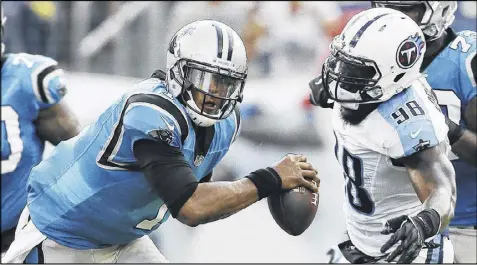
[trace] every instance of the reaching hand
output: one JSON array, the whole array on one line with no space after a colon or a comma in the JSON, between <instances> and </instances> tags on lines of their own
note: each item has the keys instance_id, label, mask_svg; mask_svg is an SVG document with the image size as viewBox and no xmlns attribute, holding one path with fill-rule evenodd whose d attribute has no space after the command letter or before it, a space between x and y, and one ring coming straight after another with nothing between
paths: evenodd
<instances>
[{"instance_id":1,"label":"reaching hand","mask_svg":"<svg viewBox=\"0 0 477 265\"><path fill-rule=\"evenodd\" d=\"M435 235L439 228L440 218L437 212L433 210L425 210L413 217L411 217L404 215L388 220L385 225L381 233L386 234L394 233L389 239L381 248L380 252L384 253L399 241L402 243L387 257L387 261L390 262L394 260L397 256L402 255L396 263L411 263L419 254L424 244L424 240Z\"/></svg>"}]
</instances>

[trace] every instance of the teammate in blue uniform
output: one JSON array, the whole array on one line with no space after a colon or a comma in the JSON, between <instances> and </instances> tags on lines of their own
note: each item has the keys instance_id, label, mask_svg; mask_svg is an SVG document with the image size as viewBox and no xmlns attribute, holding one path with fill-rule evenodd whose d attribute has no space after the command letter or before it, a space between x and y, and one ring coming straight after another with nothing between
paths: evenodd
<instances>
[{"instance_id":1,"label":"teammate in blue uniform","mask_svg":"<svg viewBox=\"0 0 477 265\"><path fill-rule=\"evenodd\" d=\"M454 20L454 14L457 8L457 1L372 1L372 6L393 8L405 13L420 25L426 38L427 49L421 71L427 75L427 80L432 88L445 115L449 130L448 135L454 155L452 162L456 172L457 200L455 215L451 223L450 231L455 250L455 262L477 263L477 177L477 138L476 133L477 129L476 46L476 33L468 30L455 33L450 26ZM333 103L323 89L320 78L310 81L310 87L312 91L310 100L316 105L324 107L332 107Z\"/></svg>"},{"instance_id":2,"label":"teammate in blue uniform","mask_svg":"<svg viewBox=\"0 0 477 265\"><path fill-rule=\"evenodd\" d=\"M7 249L13 239L15 228L21 213L26 204L27 197L26 190L26 182L31 168L40 162L43 153L45 141L48 141L55 145L74 136L80 131L76 119L68 110L64 103L60 102L66 92L63 73L54 60L43 56L22 53L18 54L4 54L4 46L2 42L1 55L2 82L1 87L2 98L1 115L2 119L1 150L2 161L1 168L1 230L2 234L1 247L2 254ZM2 28L1 33L3 39L5 19L2 8Z\"/></svg>"},{"instance_id":3,"label":"teammate in blue uniform","mask_svg":"<svg viewBox=\"0 0 477 265\"><path fill-rule=\"evenodd\" d=\"M165 222L170 215L188 226L195 226L227 217L278 190L303 186L317 193L318 176L315 169L300 155L288 155L271 167L260 169L235 182L209 182L214 168L224 156L238 135L240 128L239 104L242 98L247 72L245 47L238 34L227 25L211 20L202 20L186 25L173 36L168 49L166 73L157 71L112 105L95 121L76 137L57 146L51 155L32 170L28 184L28 203L19 223L20 230L4 258L6 262L23 260L28 253L26 262L162 262L166 261L147 235Z\"/></svg>"}]
</instances>

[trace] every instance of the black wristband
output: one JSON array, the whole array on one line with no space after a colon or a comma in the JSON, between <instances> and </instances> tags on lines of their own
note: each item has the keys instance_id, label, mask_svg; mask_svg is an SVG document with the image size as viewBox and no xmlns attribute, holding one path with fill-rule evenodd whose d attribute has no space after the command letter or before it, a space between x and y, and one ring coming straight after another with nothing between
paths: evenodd
<instances>
[{"instance_id":1,"label":"black wristband","mask_svg":"<svg viewBox=\"0 0 477 265\"><path fill-rule=\"evenodd\" d=\"M440 215L433 209L426 209L417 214L415 218L413 219L418 223L419 223L423 231L424 235L423 234L424 239L426 239L435 235L438 233L440 226Z\"/></svg>"},{"instance_id":2,"label":"black wristband","mask_svg":"<svg viewBox=\"0 0 477 265\"><path fill-rule=\"evenodd\" d=\"M256 170L245 177L252 181L256 187L258 191L259 200L268 196L269 194L281 189L282 185L281 179L277 172L271 167L266 167L268 168Z\"/></svg>"},{"instance_id":3,"label":"black wristband","mask_svg":"<svg viewBox=\"0 0 477 265\"><path fill-rule=\"evenodd\" d=\"M449 129L447 134L449 139L450 144L451 146L457 141L461 138L464 133L464 131L462 127L455 123L447 117L446 118L446 124L447 124Z\"/></svg>"}]
</instances>

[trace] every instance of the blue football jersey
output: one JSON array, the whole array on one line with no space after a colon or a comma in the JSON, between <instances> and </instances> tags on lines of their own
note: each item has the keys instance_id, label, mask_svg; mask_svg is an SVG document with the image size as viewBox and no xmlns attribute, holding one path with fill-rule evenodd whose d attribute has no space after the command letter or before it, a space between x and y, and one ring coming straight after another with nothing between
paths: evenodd
<instances>
[{"instance_id":1,"label":"blue football jersey","mask_svg":"<svg viewBox=\"0 0 477 265\"><path fill-rule=\"evenodd\" d=\"M195 154L196 144L196 135L189 117L184 106L167 92L164 83L158 79L152 78L141 82L100 115L98 119L73 138L58 145L49 157L32 169L28 183L28 205L33 223L46 236L60 244L77 249L85 249L100 248L112 245L124 244L148 234L159 227L170 216L167 207L155 192L140 169L132 149L136 140L145 139L164 142L181 150L198 181L207 176L225 155L238 133L240 121L239 111L215 124L213 138L207 153L202 156Z\"/></svg>"},{"instance_id":2,"label":"blue football jersey","mask_svg":"<svg viewBox=\"0 0 477 265\"><path fill-rule=\"evenodd\" d=\"M65 93L65 87L63 77L64 73L53 59L38 55L22 54L8 54L2 60L1 103L2 101L1 112L2 121L1 128L2 136L1 153L2 158L1 171L1 228L2 232L12 228L16 225L21 212L26 204L26 181L31 168L40 162L44 148L44 144L37 135L34 123L38 116L39 111L59 102Z\"/></svg>"},{"instance_id":3,"label":"blue football jersey","mask_svg":"<svg viewBox=\"0 0 477 265\"><path fill-rule=\"evenodd\" d=\"M466 126L463 116L466 107L470 100L476 96L477 90L474 76L471 67L471 60L476 54L476 33L472 31L463 31L458 33L456 38L442 51L437 55L424 72L427 76L428 82L435 92L444 114L448 116L454 123ZM455 211L455 216L450 225L477 225L477 178L476 180L477 171L474 167L467 164L463 161L455 157L452 161L456 173L457 195L457 203Z\"/></svg>"}]
</instances>

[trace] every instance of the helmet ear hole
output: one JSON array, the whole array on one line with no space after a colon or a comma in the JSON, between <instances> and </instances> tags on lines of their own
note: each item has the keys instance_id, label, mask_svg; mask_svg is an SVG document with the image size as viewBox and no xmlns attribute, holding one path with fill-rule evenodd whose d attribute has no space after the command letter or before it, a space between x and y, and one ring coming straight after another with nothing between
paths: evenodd
<instances>
[{"instance_id":1,"label":"helmet ear hole","mask_svg":"<svg viewBox=\"0 0 477 265\"><path fill-rule=\"evenodd\" d=\"M445 17L447 13L448 9L449 11L449 6L448 6L444 8L442 12L442 17Z\"/></svg>"},{"instance_id":2,"label":"helmet ear hole","mask_svg":"<svg viewBox=\"0 0 477 265\"><path fill-rule=\"evenodd\" d=\"M396 76L393 81L396 83L403 77L405 73L401 73L397 75Z\"/></svg>"}]
</instances>

